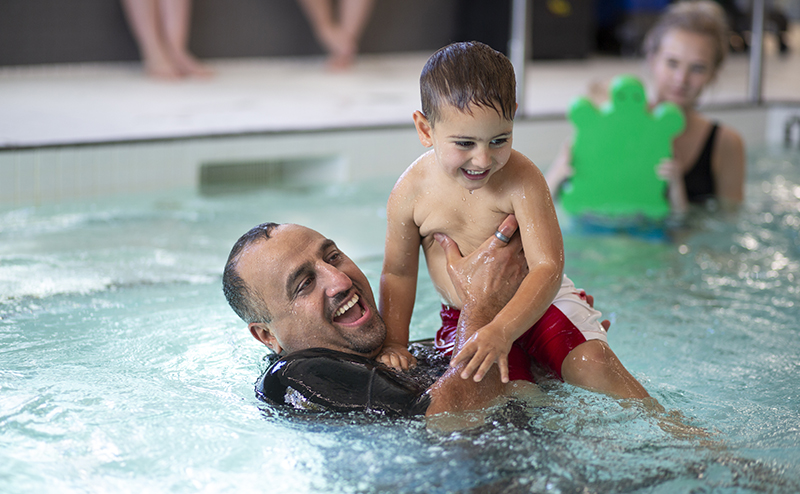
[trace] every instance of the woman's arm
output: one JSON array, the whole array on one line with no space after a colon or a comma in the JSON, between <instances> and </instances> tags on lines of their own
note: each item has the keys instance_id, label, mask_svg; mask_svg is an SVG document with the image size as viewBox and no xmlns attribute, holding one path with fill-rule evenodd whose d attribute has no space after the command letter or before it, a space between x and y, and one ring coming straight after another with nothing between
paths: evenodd
<instances>
[{"instance_id":1,"label":"woman's arm","mask_svg":"<svg viewBox=\"0 0 800 494\"><path fill-rule=\"evenodd\" d=\"M712 168L718 198L722 207L727 210L735 209L744 199L744 184L746 176L745 151L743 140L737 131L722 125L713 155Z\"/></svg>"},{"instance_id":2,"label":"woman's arm","mask_svg":"<svg viewBox=\"0 0 800 494\"><path fill-rule=\"evenodd\" d=\"M574 173L572 166L571 143L566 140L562 145L557 156L546 172L545 177L552 198L556 198L560 189L563 185Z\"/></svg>"}]
</instances>

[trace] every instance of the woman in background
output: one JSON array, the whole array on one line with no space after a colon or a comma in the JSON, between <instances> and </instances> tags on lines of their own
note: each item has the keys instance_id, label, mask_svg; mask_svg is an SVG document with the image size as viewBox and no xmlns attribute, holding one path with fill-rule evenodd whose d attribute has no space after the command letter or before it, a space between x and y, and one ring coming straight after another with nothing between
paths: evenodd
<instances>
[{"instance_id":1,"label":"woman in background","mask_svg":"<svg viewBox=\"0 0 800 494\"><path fill-rule=\"evenodd\" d=\"M727 53L729 32L723 8L711 0L678 2L671 5L646 36L643 47L651 74L654 92L652 106L668 101L678 105L684 113L686 120L685 130L673 141L673 159L662 162L657 169L657 174L669 182L669 200L673 213L681 214L687 212L690 204L717 205L727 210L734 209L744 200L745 154L742 137L733 129L708 119L696 109L702 91L715 79ZM554 197L558 188L572 173L569 146L564 145L559 156L547 172L546 178Z\"/></svg>"}]
</instances>

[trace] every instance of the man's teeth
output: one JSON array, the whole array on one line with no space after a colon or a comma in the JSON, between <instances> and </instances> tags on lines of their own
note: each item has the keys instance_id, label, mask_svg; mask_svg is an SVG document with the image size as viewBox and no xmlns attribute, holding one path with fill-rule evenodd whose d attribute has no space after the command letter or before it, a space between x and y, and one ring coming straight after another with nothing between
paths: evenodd
<instances>
[{"instance_id":1,"label":"man's teeth","mask_svg":"<svg viewBox=\"0 0 800 494\"><path fill-rule=\"evenodd\" d=\"M338 317L342 315L348 310L351 308L358 302L359 298L357 294L356 294L350 301L335 312L334 317Z\"/></svg>"}]
</instances>

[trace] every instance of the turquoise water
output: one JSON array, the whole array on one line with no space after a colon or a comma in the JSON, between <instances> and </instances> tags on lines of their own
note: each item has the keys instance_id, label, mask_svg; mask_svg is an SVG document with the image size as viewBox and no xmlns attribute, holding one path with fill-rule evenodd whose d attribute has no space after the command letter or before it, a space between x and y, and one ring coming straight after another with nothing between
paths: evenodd
<instances>
[{"instance_id":1,"label":"turquoise water","mask_svg":"<svg viewBox=\"0 0 800 494\"><path fill-rule=\"evenodd\" d=\"M262 406L254 397L253 383L263 368L263 350L227 306L220 290L220 273L231 244L246 230L262 221L299 222L330 236L363 268L375 286L379 276L385 224L384 204L392 181L342 187L206 196L187 191L99 202L0 211L0 492L348 492L800 492L800 294L800 156L775 150L751 159L746 208L731 219L695 216L691 228L670 244L627 237L584 237L566 234L567 274L596 297L598 307L614 323L608 338L623 362L667 409L680 411L688 422L715 432L713 443L675 437L663 431L655 418L635 408L623 408L617 401L558 383L546 383L550 406L532 409L528 420L500 420L484 430L451 434L430 434L420 420L383 421L346 417L291 418ZM420 289L411 338L431 337L437 325L438 300L427 281Z\"/></svg>"}]
</instances>

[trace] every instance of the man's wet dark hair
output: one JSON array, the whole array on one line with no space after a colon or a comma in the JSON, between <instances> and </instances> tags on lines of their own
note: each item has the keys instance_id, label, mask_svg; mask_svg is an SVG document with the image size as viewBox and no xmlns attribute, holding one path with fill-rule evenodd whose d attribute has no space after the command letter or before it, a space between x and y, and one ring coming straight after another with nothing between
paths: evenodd
<instances>
[{"instance_id":1,"label":"man's wet dark hair","mask_svg":"<svg viewBox=\"0 0 800 494\"><path fill-rule=\"evenodd\" d=\"M513 66L505 55L480 42L472 41L451 44L440 49L429 58L422 71L420 81L422 112L432 125L440 119L443 106L450 105L465 113L470 113L470 107L474 105L483 107L492 108L506 120L513 120L516 109L516 80Z\"/></svg>"},{"instance_id":2,"label":"man's wet dark hair","mask_svg":"<svg viewBox=\"0 0 800 494\"><path fill-rule=\"evenodd\" d=\"M262 300L256 294L251 292L247 284L238 273L237 265L243 249L257 241L269 239L274 228L279 227L278 223L263 223L253 228L239 238L232 248L224 269L222 282L224 294L229 304L236 314L247 323L270 323L271 315Z\"/></svg>"}]
</instances>

